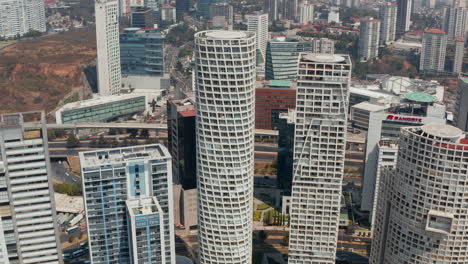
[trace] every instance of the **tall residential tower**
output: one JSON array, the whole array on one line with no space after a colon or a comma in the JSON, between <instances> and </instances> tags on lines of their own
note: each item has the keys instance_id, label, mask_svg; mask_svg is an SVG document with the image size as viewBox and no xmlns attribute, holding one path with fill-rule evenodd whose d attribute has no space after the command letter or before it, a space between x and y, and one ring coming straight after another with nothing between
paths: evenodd
<instances>
[{"instance_id":1,"label":"tall residential tower","mask_svg":"<svg viewBox=\"0 0 468 264\"><path fill-rule=\"evenodd\" d=\"M380 28L381 25L380 20L372 18L362 18L360 23L360 34L358 46L358 57L359 61L367 61L378 57L379 40Z\"/></svg>"},{"instance_id":2,"label":"tall residential tower","mask_svg":"<svg viewBox=\"0 0 468 264\"><path fill-rule=\"evenodd\" d=\"M380 31L380 41L379 41L381 46L386 45L386 44L395 40L395 36L397 16L397 5L395 4L386 2L380 6L379 13L379 19L381 20Z\"/></svg>"},{"instance_id":3,"label":"tall residential tower","mask_svg":"<svg viewBox=\"0 0 468 264\"><path fill-rule=\"evenodd\" d=\"M96 28L97 54L98 89L100 95L106 96L120 93L121 87L121 71L120 58L119 35L119 2L116 0L96 0L95 5Z\"/></svg>"},{"instance_id":4,"label":"tall residential tower","mask_svg":"<svg viewBox=\"0 0 468 264\"><path fill-rule=\"evenodd\" d=\"M423 35L421 56L420 57L420 64L419 69L422 71L431 71L440 72L444 70L445 58L446 54L447 36L444 31L436 29L430 29L424 31Z\"/></svg>"},{"instance_id":5,"label":"tall residential tower","mask_svg":"<svg viewBox=\"0 0 468 264\"><path fill-rule=\"evenodd\" d=\"M199 258L200 264L245 264L251 262L252 244L252 218L254 154L255 81L256 75L256 50L255 33L234 31L205 31L195 34L195 77L197 114L196 118L198 201L198 210Z\"/></svg>"},{"instance_id":6,"label":"tall residential tower","mask_svg":"<svg viewBox=\"0 0 468 264\"><path fill-rule=\"evenodd\" d=\"M397 37L401 37L405 32L409 31L409 29L411 21L411 11L412 1L414 0L398 0L397 3L398 8L397 9L397 16L396 33Z\"/></svg>"},{"instance_id":7,"label":"tall residential tower","mask_svg":"<svg viewBox=\"0 0 468 264\"><path fill-rule=\"evenodd\" d=\"M30 263L39 264L51 264L62 263L59 241L59 232L57 224L52 182L50 174L50 165L47 138L47 131L45 127L45 114L41 112L20 113L0 115L0 263L5 264Z\"/></svg>"},{"instance_id":8,"label":"tall residential tower","mask_svg":"<svg viewBox=\"0 0 468 264\"><path fill-rule=\"evenodd\" d=\"M262 14L259 13L255 14L251 14L246 16L247 18L247 23L248 29L246 29L250 32L254 32L256 35L256 42L257 48L260 52L262 61L263 63L265 60L266 54L266 50L269 37L268 34L268 14Z\"/></svg>"},{"instance_id":9,"label":"tall residential tower","mask_svg":"<svg viewBox=\"0 0 468 264\"><path fill-rule=\"evenodd\" d=\"M439 263L467 263L468 256L466 231L468 227L467 217L468 213L467 203L468 191L467 185L468 179L468 138L460 129L446 125L427 124L421 127L405 127L401 129L397 163L395 169L386 169L382 170L381 189L381 194L379 198L370 260L370 264L398 264L411 263L416 264Z\"/></svg>"},{"instance_id":10,"label":"tall residential tower","mask_svg":"<svg viewBox=\"0 0 468 264\"><path fill-rule=\"evenodd\" d=\"M334 264L338 237L338 227L340 211L341 188L343 176L345 152L349 86L351 81L351 58L347 55L329 55L309 53L302 53L299 57L299 66L297 88L297 98L295 124L295 137L293 175L290 218L289 264Z\"/></svg>"}]
</instances>

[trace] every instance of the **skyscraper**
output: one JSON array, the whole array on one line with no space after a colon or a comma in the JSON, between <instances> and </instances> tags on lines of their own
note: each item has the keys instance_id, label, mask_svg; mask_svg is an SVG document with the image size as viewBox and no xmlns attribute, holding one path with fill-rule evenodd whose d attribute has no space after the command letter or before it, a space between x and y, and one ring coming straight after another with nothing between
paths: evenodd
<instances>
[{"instance_id":1,"label":"skyscraper","mask_svg":"<svg viewBox=\"0 0 468 264\"><path fill-rule=\"evenodd\" d=\"M448 41L450 42L454 41L458 37L466 37L466 31L468 30L467 25L468 13L468 9L463 7L445 7L444 12L442 30L446 32Z\"/></svg>"},{"instance_id":2,"label":"skyscraper","mask_svg":"<svg viewBox=\"0 0 468 264\"><path fill-rule=\"evenodd\" d=\"M408 31L411 21L411 11L412 1L414 0L398 0L397 3L397 16L396 33L397 37L401 37L404 33Z\"/></svg>"},{"instance_id":3,"label":"skyscraper","mask_svg":"<svg viewBox=\"0 0 468 264\"><path fill-rule=\"evenodd\" d=\"M458 83L456 107L455 113L454 124L459 128L464 131L468 131L468 78L463 76L460 76L459 80L458 78Z\"/></svg>"},{"instance_id":4,"label":"skyscraper","mask_svg":"<svg viewBox=\"0 0 468 264\"><path fill-rule=\"evenodd\" d=\"M447 36L444 31L436 29L430 29L424 31L423 35L421 56L419 69L423 71L434 71L439 72L444 70L444 67L446 52Z\"/></svg>"},{"instance_id":5,"label":"skyscraper","mask_svg":"<svg viewBox=\"0 0 468 264\"><path fill-rule=\"evenodd\" d=\"M154 24L155 20L154 16L154 12L152 9L145 7L135 7L133 8L132 8L130 20L131 27L138 28L143 28L145 29L150 28L154 28Z\"/></svg>"},{"instance_id":6,"label":"skyscraper","mask_svg":"<svg viewBox=\"0 0 468 264\"><path fill-rule=\"evenodd\" d=\"M400 137L397 164L395 169L383 169L382 174L381 187L382 191L378 201L376 224L369 263L374 264L390 263L394 264L413 263L417 264L436 263L466 263L468 258L468 251L466 247L468 240L465 234L468 224L466 220L468 213L466 199L468 192L465 184L468 180L467 172L468 142L466 136L460 129L446 125L429 124L421 127L402 127Z\"/></svg>"},{"instance_id":7,"label":"skyscraper","mask_svg":"<svg viewBox=\"0 0 468 264\"><path fill-rule=\"evenodd\" d=\"M338 228L340 209L341 188L343 176L345 152L349 86L351 81L351 58L347 55L331 55L304 53L299 56L299 66L297 86L297 98L295 124L295 138L293 176L290 216L289 264L314 264L335 263L335 254L338 238Z\"/></svg>"},{"instance_id":8,"label":"skyscraper","mask_svg":"<svg viewBox=\"0 0 468 264\"><path fill-rule=\"evenodd\" d=\"M118 94L121 89L121 71L120 58L119 35L119 2L116 0L96 0L95 5L96 29L97 53L98 90L100 95L109 95Z\"/></svg>"},{"instance_id":9,"label":"skyscraper","mask_svg":"<svg viewBox=\"0 0 468 264\"><path fill-rule=\"evenodd\" d=\"M26 113L6 114L0 115L0 260L1 264L26 263L42 264L49 263L62 263L59 241L59 233L56 221L55 203L53 193L53 188L50 174L50 165L45 124L45 114L41 112L30 112ZM40 127L36 129L29 128L29 124L34 121Z\"/></svg>"},{"instance_id":10,"label":"skyscraper","mask_svg":"<svg viewBox=\"0 0 468 264\"><path fill-rule=\"evenodd\" d=\"M176 0L176 13L177 21L183 21L183 16L189 12L191 4L191 1L189 0Z\"/></svg>"},{"instance_id":11,"label":"skyscraper","mask_svg":"<svg viewBox=\"0 0 468 264\"><path fill-rule=\"evenodd\" d=\"M302 1L299 7L299 23L303 25L305 25L309 23L313 23L314 19L314 5L310 2L306 1Z\"/></svg>"},{"instance_id":12,"label":"skyscraper","mask_svg":"<svg viewBox=\"0 0 468 264\"><path fill-rule=\"evenodd\" d=\"M275 21L281 19L282 15L281 10L282 4L282 0L264 0L264 8L265 12L268 12L269 18L273 21Z\"/></svg>"},{"instance_id":13,"label":"skyscraper","mask_svg":"<svg viewBox=\"0 0 468 264\"><path fill-rule=\"evenodd\" d=\"M386 2L380 6L379 13L379 19L381 20L380 31L380 40L379 42L381 46L386 45L386 44L395 40L395 35L397 16L397 5L395 4Z\"/></svg>"},{"instance_id":14,"label":"skyscraper","mask_svg":"<svg viewBox=\"0 0 468 264\"><path fill-rule=\"evenodd\" d=\"M254 154L254 125L255 107L256 49L255 34L251 32L227 31L205 31L195 34L195 82L197 115L196 119L197 135L197 168L199 216L199 256L200 264L243 264L251 262L252 240L252 218Z\"/></svg>"},{"instance_id":15,"label":"skyscraper","mask_svg":"<svg viewBox=\"0 0 468 264\"><path fill-rule=\"evenodd\" d=\"M88 228L88 235L91 260L93 264L126 263L160 263L171 264L175 263L174 226L173 217L172 172L170 155L163 145L150 145L83 152L79 153L83 183L83 190Z\"/></svg>"},{"instance_id":16,"label":"skyscraper","mask_svg":"<svg viewBox=\"0 0 468 264\"><path fill-rule=\"evenodd\" d=\"M378 53L380 28L381 25L380 20L372 18L362 18L360 22L360 34L358 46L358 57L359 61L367 61L372 59L378 57Z\"/></svg>"},{"instance_id":17,"label":"skyscraper","mask_svg":"<svg viewBox=\"0 0 468 264\"><path fill-rule=\"evenodd\" d=\"M464 59L464 53L465 47L464 49L465 39L462 37L458 37L454 39L455 43L455 50L453 66L453 72L457 73L461 73Z\"/></svg>"},{"instance_id":18,"label":"skyscraper","mask_svg":"<svg viewBox=\"0 0 468 264\"><path fill-rule=\"evenodd\" d=\"M262 57L262 62L266 61L265 60L266 54L266 50L269 37L268 32L268 14L264 14L256 13L257 14L252 14L246 15L247 21L248 31L250 32L254 32L256 35L256 40L257 50L259 50Z\"/></svg>"},{"instance_id":19,"label":"skyscraper","mask_svg":"<svg viewBox=\"0 0 468 264\"><path fill-rule=\"evenodd\" d=\"M11 38L19 35L21 36L30 31L35 30L33 31L45 32L46 30L45 8L43 0L2 0L0 3L0 37Z\"/></svg>"}]
</instances>

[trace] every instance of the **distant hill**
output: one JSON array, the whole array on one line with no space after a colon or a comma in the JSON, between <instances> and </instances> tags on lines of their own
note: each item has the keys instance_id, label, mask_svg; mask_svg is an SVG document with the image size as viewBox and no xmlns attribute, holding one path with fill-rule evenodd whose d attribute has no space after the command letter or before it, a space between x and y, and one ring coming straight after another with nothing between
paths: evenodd
<instances>
[{"instance_id":1,"label":"distant hill","mask_svg":"<svg viewBox=\"0 0 468 264\"><path fill-rule=\"evenodd\" d=\"M73 90L83 88L83 69L94 63L96 56L96 50L95 31L75 31L61 33L32 40L21 41L0 51L0 113L20 111L40 110L44 109L48 112L54 109L60 101Z\"/></svg>"}]
</instances>

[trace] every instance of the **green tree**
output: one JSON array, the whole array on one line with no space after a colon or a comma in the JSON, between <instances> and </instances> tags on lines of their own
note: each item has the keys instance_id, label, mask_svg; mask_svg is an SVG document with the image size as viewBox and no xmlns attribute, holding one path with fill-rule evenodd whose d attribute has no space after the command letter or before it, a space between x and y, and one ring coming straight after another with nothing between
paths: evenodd
<instances>
[{"instance_id":1,"label":"green tree","mask_svg":"<svg viewBox=\"0 0 468 264\"><path fill-rule=\"evenodd\" d=\"M138 129L129 129L126 131L130 134L129 137L132 138L136 138L138 134Z\"/></svg>"},{"instance_id":2,"label":"green tree","mask_svg":"<svg viewBox=\"0 0 468 264\"><path fill-rule=\"evenodd\" d=\"M97 140L93 138L89 144L89 147L92 148L97 148L98 146Z\"/></svg>"},{"instance_id":3,"label":"green tree","mask_svg":"<svg viewBox=\"0 0 468 264\"><path fill-rule=\"evenodd\" d=\"M100 136L97 142L97 146L100 147L106 147L108 143L106 139L105 139L103 135L100 135Z\"/></svg>"},{"instance_id":4,"label":"green tree","mask_svg":"<svg viewBox=\"0 0 468 264\"><path fill-rule=\"evenodd\" d=\"M263 242L267 239L268 235L264 230L260 230L258 234L258 238L261 243L265 243Z\"/></svg>"},{"instance_id":5,"label":"green tree","mask_svg":"<svg viewBox=\"0 0 468 264\"><path fill-rule=\"evenodd\" d=\"M288 233L283 237L283 241L282 241L285 246L289 246L289 233Z\"/></svg>"},{"instance_id":6,"label":"green tree","mask_svg":"<svg viewBox=\"0 0 468 264\"><path fill-rule=\"evenodd\" d=\"M145 138L149 138L150 134L149 136L149 130L147 129L142 129L140 132L140 137Z\"/></svg>"},{"instance_id":7,"label":"green tree","mask_svg":"<svg viewBox=\"0 0 468 264\"><path fill-rule=\"evenodd\" d=\"M72 135L69 135L67 139L66 146L68 148L76 148L80 146L80 142L76 137L74 134L70 134Z\"/></svg>"}]
</instances>

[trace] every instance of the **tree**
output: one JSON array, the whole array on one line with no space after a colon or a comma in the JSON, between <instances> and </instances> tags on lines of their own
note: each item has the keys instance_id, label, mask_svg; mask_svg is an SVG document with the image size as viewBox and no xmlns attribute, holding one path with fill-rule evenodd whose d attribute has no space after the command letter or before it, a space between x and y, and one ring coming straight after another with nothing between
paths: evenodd
<instances>
[{"instance_id":1,"label":"tree","mask_svg":"<svg viewBox=\"0 0 468 264\"><path fill-rule=\"evenodd\" d=\"M127 138L124 138L124 139L121 144L121 146L125 147L129 145L129 142Z\"/></svg>"},{"instance_id":2,"label":"tree","mask_svg":"<svg viewBox=\"0 0 468 264\"><path fill-rule=\"evenodd\" d=\"M287 233L283 238L283 243L285 246L289 246L289 233Z\"/></svg>"},{"instance_id":3,"label":"tree","mask_svg":"<svg viewBox=\"0 0 468 264\"><path fill-rule=\"evenodd\" d=\"M97 148L98 146L97 140L93 138L89 144L89 147L92 148Z\"/></svg>"},{"instance_id":4,"label":"tree","mask_svg":"<svg viewBox=\"0 0 468 264\"><path fill-rule=\"evenodd\" d=\"M258 234L258 238L261 243L265 243L263 242L267 239L268 235L264 230L260 230Z\"/></svg>"},{"instance_id":5,"label":"tree","mask_svg":"<svg viewBox=\"0 0 468 264\"><path fill-rule=\"evenodd\" d=\"M108 143L112 149L113 148L118 147L119 145L118 141L114 138L113 138L111 139L110 139Z\"/></svg>"},{"instance_id":6,"label":"tree","mask_svg":"<svg viewBox=\"0 0 468 264\"><path fill-rule=\"evenodd\" d=\"M140 132L140 137L145 138L149 138L150 134L149 136L149 130L147 129L142 129Z\"/></svg>"},{"instance_id":7,"label":"tree","mask_svg":"<svg viewBox=\"0 0 468 264\"><path fill-rule=\"evenodd\" d=\"M74 236L72 235L68 235L68 242L71 243L74 241Z\"/></svg>"},{"instance_id":8,"label":"tree","mask_svg":"<svg viewBox=\"0 0 468 264\"><path fill-rule=\"evenodd\" d=\"M98 147L103 147L107 146L108 142L107 141L104 137L105 136L101 135L100 136L97 142Z\"/></svg>"},{"instance_id":9,"label":"tree","mask_svg":"<svg viewBox=\"0 0 468 264\"><path fill-rule=\"evenodd\" d=\"M127 130L130 135L128 136L131 138L136 138L138 134L138 129L129 129Z\"/></svg>"},{"instance_id":10,"label":"tree","mask_svg":"<svg viewBox=\"0 0 468 264\"><path fill-rule=\"evenodd\" d=\"M80 142L76 137L74 134L70 134L72 135L69 135L67 139L66 146L68 148L76 148L80 146Z\"/></svg>"}]
</instances>

